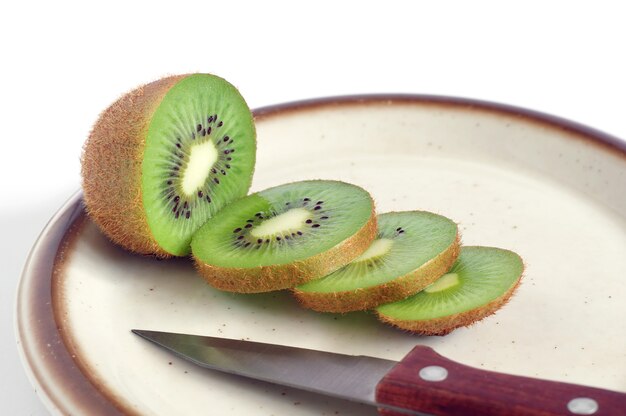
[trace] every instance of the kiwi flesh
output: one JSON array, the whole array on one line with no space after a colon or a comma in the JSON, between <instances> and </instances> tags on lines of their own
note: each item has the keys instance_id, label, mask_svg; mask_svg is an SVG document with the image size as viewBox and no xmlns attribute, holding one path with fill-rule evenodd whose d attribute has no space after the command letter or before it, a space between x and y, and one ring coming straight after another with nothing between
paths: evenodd
<instances>
[{"instance_id":1,"label":"kiwi flesh","mask_svg":"<svg viewBox=\"0 0 626 416\"><path fill-rule=\"evenodd\" d=\"M132 251L164 257L185 255L189 253L191 236L205 221L233 200L244 196L249 188L254 168L256 149L255 129L251 112L239 92L229 83L221 78L208 74L191 74L167 77L135 89L122 97L101 114L84 147L82 158L82 169L84 200L90 217L112 241Z\"/></svg>"},{"instance_id":2,"label":"kiwi flesh","mask_svg":"<svg viewBox=\"0 0 626 416\"><path fill-rule=\"evenodd\" d=\"M457 260L450 271L422 291L401 301L380 306L375 310L382 321L411 332L426 335L445 335L457 328L470 325L494 313L508 301L520 283L524 267L522 260L517 254L511 251L497 248L473 246L463 247Z\"/></svg>"},{"instance_id":3,"label":"kiwi flesh","mask_svg":"<svg viewBox=\"0 0 626 416\"><path fill-rule=\"evenodd\" d=\"M303 306L321 312L345 312L371 309L383 303L394 302L405 298L423 289L449 270L459 254L459 238L457 224L443 216L424 211L388 212L378 216L378 231L376 239L366 252L349 264L329 275L306 283L293 289L293 293Z\"/></svg>"},{"instance_id":4,"label":"kiwi flesh","mask_svg":"<svg viewBox=\"0 0 626 416\"><path fill-rule=\"evenodd\" d=\"M222 290L247 293L264 292L288 288L328 274L340 268L362 254L376 237L376 218L373 200L368 192L357 186L337 181L314 180L291 183L264 190L234 202L210 219L194 234L191 244L192 252L198 271L213 286Z\"/></svg>"}]
</instances>

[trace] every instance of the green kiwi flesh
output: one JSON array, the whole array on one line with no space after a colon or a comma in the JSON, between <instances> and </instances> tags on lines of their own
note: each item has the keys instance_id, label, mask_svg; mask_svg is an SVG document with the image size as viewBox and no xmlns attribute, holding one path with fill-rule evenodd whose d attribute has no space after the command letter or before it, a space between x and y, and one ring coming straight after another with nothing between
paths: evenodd
<instances>
[{"instance_id":1,"label":"green kiwi flesh","mask_svg":"<svg viewBox=\"0 0 626 416\"><path fill-rule=\"evenodd\" d=\"M142 166L141 190L147 222L157 243L167 251L175 255L187 255L192 234L208 219L232 201L245 195L249 188L255 163L256 148L255 129L251 112L239 92L227 81L209 74L195 74L183 78L169 90L154 113L148 128Z\"/></svg>"},{"instance_id":2,"label":"green kiwi flesh","mask_svg":"<svg viewBox=\"0 0 626 416\"><path fill-rule=\"evenodd\" d=\"M411 332L427 335L444 335L459 327L467 326L494 313L508 301L520 282L524 267L522 260L517 254L511 251L497 248L473 246L474 247L463 247L457 260L449 272L419 293L400 301L380 306L375 310L382 321Z\"/></svg>"},{"instance_id":3,"label":"green kiwi flesh","mask_svg":"<svg viewBox=\"0 0 626 416\"><path fill-rule=\"evenodd\" d=\"M398 301L423 289L449 270L459 253L459 240L457 224L443 216L423 211L388 212L378 216L378 229L377 238L365 253L346 266L327 276L308 282L293 289L294 294L303 306L320 312L344 312L371 309L381 304Z\"/></svg>"},{"instance_id":4,"label":"green kiwi flesh","mask_svg":"<svg viewBox=\"0 0 626 416\"><path fill-rule=\"evenodd\" d=\"M261 292L288 288L325 275L347 264L366 250L376 236L376 218L373 201L368 192L357 186L337 181L314 180L285 184L253 194L232 203L205 223L194 235L191 243L192 253L199 271L209 283L220 289L238 292Z\"/></svg>"}]
</instances>

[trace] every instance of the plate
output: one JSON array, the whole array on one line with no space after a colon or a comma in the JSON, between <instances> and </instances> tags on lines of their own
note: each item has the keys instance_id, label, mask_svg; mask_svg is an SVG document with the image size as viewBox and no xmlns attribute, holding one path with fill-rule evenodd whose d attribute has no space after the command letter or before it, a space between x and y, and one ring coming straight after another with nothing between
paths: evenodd
<instances>
[{"instance_id":1,"label":"plate","mask_svg":"<svg viewBox=\"0 0 626 416\"><path fill-rule=\"evenodd\" d=\"M50 221L32 250L20 283L17 308L18 336L25 367L47 407L56 414L227 415L376 415L374 408L202 369L180 360L131 334L131 328L203 334L399 360L416 344L428 344L447 357L480 368L626 391L626 278L626 147L623 142L581 125L536 112L508 106L465 99L425 96L364 96L320 99L264 108L255 112L258 132L258 159L252 191L291 181L316 178L345 180L367 188L373 195L379 212L419 209L440 213L459 222L463 244L497 246L515 250L525 259L526 271L523 283L510 303L494 316L444 337L418 337L379 323L371 313L321 314L301 309L287 292L250 295L224 294L203 283L187 259L164 261L130 254L110 243L84 214L80 192L72 197Z\"/></svg>"}]
</instances>

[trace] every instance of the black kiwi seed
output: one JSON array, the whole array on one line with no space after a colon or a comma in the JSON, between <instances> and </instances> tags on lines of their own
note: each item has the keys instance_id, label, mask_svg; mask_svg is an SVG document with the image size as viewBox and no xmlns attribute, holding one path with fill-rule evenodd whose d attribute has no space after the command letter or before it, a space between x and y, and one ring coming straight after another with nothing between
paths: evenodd
<instances>
[{"instance_id":1,"label":"black kiwi seed","mask_svg":"<svg viewBox=\"0 0 626 416\"><path fill-rule=\"evenodd\" d=\"M231 139L230 138L229 136L224 136L222 140L223 140L225 144L227 142Z\"/></svg>"},{"instance_id":2,"label":"black kiwi seed","mask_svg":"<svg viewBox=\"0 0 626 416\"><path fill-rule=\"evenodd\" d=\"M209 123L212 123L213 121L213 116L209 116L207 119L208 124Z\"/></svg>"},{"instance_id":3,"label":"black kiwi seed","mask_svg":"<svg viewBox=\"0 0 626 416\"><path fill-rule=\"evenodd\" d=\"M218 178L213 178L213 181L217 184L219 184L220 183Z\"/></svg>"},{"instance_id":4,"label":"black kiwi seed","mask_svg":"<svg viewBox=\"0 0 626 416\"><path fill-rule=\"evenodd\" d=\"M276 241L281 241L281 237L277 236L276 239Z\"/></svg>"},{"instance_id":5,"label":"black kiwi seed","mask_svg":"<svg viewBox=\"0 0 626 416\"><path fill-rule=\"evenodd\" d=\"M210 197L208 194L206 197L207 202L210 203L212 202Z\"/></svg>"},{"instance_id":6,"label":"black kiwi seed","mask_svg":"<svg viewBox=\"0 0 626 416\"><path fill-rule=\"evenodd\" d=\"M203 193L200 189L200 191L198 191L198 197L201 198L203 197Z\"/></svg>"},{"instance_id":7,"label":"black kiwi seed","mask_svg":"<svg viewBox=\"0 0 626 416\"><path fill-rule=\"evenodd\" d=\"M330 218L327 216L322 216L320 219L324 220Z\"/></svg>"},{"instance_id":8,"label":"black kiwi seed","mask_svg":"<svg viewBox=\"0 0 626 416\"><path fill-rule=\"evenodd\" d=\"M245 225L245 228L251 228L252 226L253 225L249 223Z\"/></svg>"},{"instance_id":9,"label":"black kiwi seed","mask_svg":"<svg viewBox=\"0 0 626 416\"><path fill-rule=\"evenodd\" d=\"M257 242L259 244L260 244L264 241L262 239L258 239Z\"/></svg>"},{"instance_id":10,"label":"black kiwi seed","mask_svg":"<svg viewBox=\"0 0 626 416\"><path fill-rule=\"evenodd\" d=\"M303 201L308 202L310 201L310 198L304 198Z\"/></svg>"},{"instance_id":11,"label":"black kiwi seed","mask_svg":"<svg viewBox=\"0 0 626 416\"><path fill-rule=\"evenodd\" d=\"M311 219L307 219L305 222L308 224L311 224L312 222L312 220Z\"/></svg>"},{"instance_id":12,"label":"black kiwi seed","mask_svg":"<svg viewBox=\"0 0 626 416\"><path fill-rule=\"evenodd\" d=\"M241 235L237 238L237 240L241 240L245 238L243 237L245 236Z\"/></svg>"},{"instance_id":13,"label":"black kiwi seed","mask_svg":"<svg viewBox=\"0 0 626 416\"><path fill-rule=\"evenodd\" d=\"M313 228L316 228L320 227L320 224L316 224L318 223L312 225Z\"/></svg>"},{"instance_id":14,"label":"black kiwi seed","mask_svg":"<svg viewBox=\"0 0 626 416\"><path fill-rule=\"evenodd\" d=\"M319 206L316 206L315 205L314 210L318 210L321 209L321 206L317 205Z\"/></svg>"},{"instance_id":15,"label":"black kiwi seed","mask_svg":"<svg viewBox=\"0 0 626 416\"><path fill-rule=\"evenodd\" d=\"M223 122L221 121L216 125L219 127L221 127L223 124Z\"/></svg>"},{"instance_id":16,"label":"black kiwi seed","mask_svg":"<svg viewBox=\"0 0 626 416\"><path fill-rule=\"evenodd\" d=\"M196 128L197 132L200 132L202 129L202 125L200 124L198 124Z\"/></svg>"},{"instance_id":17,"label":"black kiwi seed","mask_svg":"<svg viewBox=\"0 0 626 416\"><path fill-rule=\"evenodd\" d=\"M237 233L242 231L242 230L241 228L237 228L233 230L233 233Z\"/></svg>"},{"instance_id":18,"label":"black kiwi seed","mask_svg":"<svg viewBox=\"0 0 626 416\"><path fill-rule=\"evenodd\" d=\"M191 212L189 211L187 211L185 216L188 220L190 218Z\"/></svg>"},{"instance_id":19,"label":"black kiwi seed","mask_svg":"<svg viewBox=\"0 0 626 416\"><path fill-rule=\"evenodd\" d=\"M301 236L302 235L304 234L300 231L297 231L297 234Z\"/></svg>"}]
</instances>

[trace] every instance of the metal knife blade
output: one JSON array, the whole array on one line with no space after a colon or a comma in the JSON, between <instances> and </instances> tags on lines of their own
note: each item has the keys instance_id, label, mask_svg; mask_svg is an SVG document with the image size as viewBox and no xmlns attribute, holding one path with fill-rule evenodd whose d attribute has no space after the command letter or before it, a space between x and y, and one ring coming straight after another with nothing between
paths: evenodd
<instances>
[{"instance_id":1,"label":"metal knife blade","mask_svg":"<svg viewBox=\"0 0 626 416\"><path fill-rule=\"evenodd\" d=\"M376 406L383 416L430 415L453 416L489 416L626 415L626 394L597 388L499 373L473 368L450 360L438 354L428 347L418 345L399 362L372 357L348 355L256 342L195 335L133 329L132 332L172 352L178 356L203 367Z\"/></svg>"},{"instance_id":2,"label":"metal knife blade","mask_svg":"<svg viewBox=\"0 0 626 416\"><path fill-rule=\"evenodd\" d=\"M221 338L143 330L131 330L136 334L171 351L178 356L203 367L336 397L372 405L376 405L375 390L378 383L398 362L373 357L355 356L270 344ZM303 366L303 363L315 363L315 366Z\"/></svg>"}]
</instances>

